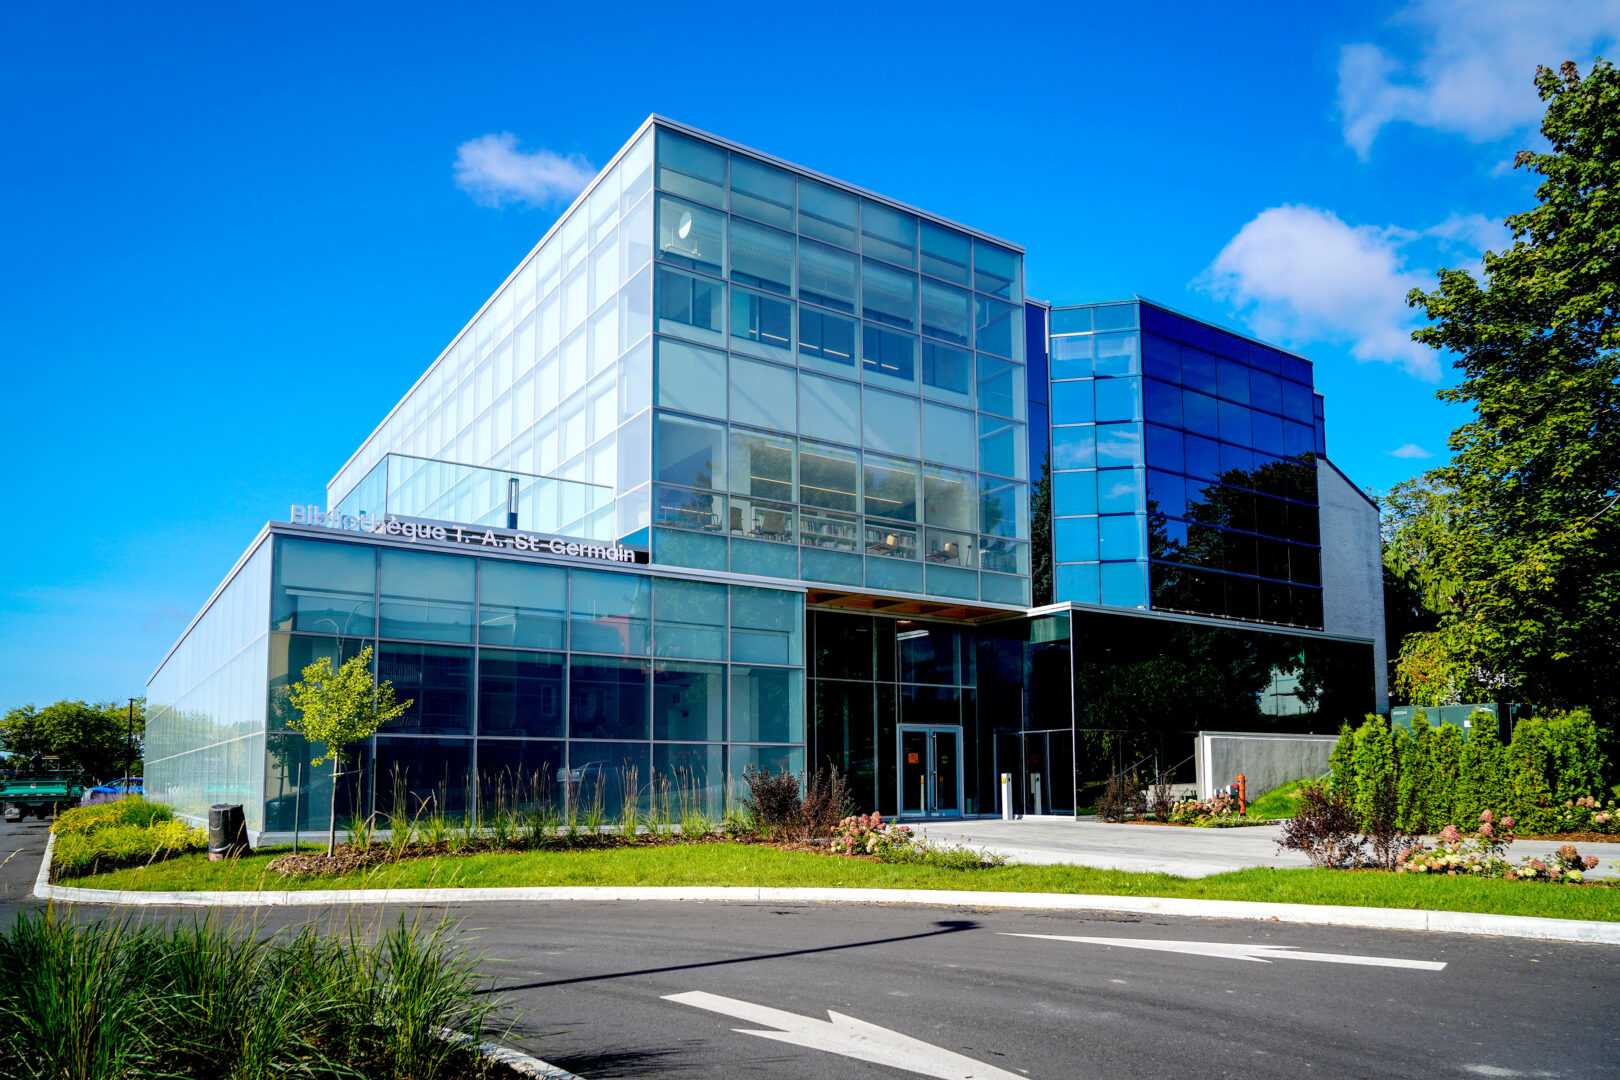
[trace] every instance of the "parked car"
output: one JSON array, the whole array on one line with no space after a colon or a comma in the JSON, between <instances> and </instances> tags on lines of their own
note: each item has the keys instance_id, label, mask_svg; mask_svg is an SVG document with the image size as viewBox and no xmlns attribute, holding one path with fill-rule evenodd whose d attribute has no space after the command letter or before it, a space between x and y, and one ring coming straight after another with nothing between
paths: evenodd
<instances>
[{"instance_id":1,"label":"parked car","mask_svg":"<svg viewBox=\"0 0 1620 1080\"><path fill-rule=\"evenodd\" d=\"M120 796L135 794L144 794L143 777L123 777L89 788L84 794L82 802L89 802L93 797Z\"/></svg>"}]
</instances>

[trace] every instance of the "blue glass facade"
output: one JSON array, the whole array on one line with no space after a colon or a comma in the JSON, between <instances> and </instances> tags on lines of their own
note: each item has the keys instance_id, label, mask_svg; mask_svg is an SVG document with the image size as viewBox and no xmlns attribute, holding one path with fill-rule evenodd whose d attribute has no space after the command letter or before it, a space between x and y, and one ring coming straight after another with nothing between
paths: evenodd
<instances>
[{"instance_id":1,"label":"blue glass facade","mask_svg":"<svg viewBox=\"0 0 1620 1080\"><path fill-rule=\"evenodd\" d=\"M1323 626L1316 460L1325 450L1321 398L1313 392L1310 362L1141 301L1052 309L1050 343L1055 585L1059 601L1182 612L1319 629Z\"/></svg>"}]
</instances>

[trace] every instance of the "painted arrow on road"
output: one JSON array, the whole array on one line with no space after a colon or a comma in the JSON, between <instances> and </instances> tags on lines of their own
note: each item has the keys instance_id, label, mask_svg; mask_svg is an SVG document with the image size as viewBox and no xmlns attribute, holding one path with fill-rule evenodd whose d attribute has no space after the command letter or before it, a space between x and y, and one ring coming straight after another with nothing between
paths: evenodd
<instances>
[{"instance_id":1,"label":"painted arrow on road","mask_svg":"<svg viewBox=\"0 0 1620 1080\"><path fill-rule=\"evenodd\" d=\"M1002 1070L882 1027L830 1010L826 1021L705 992L692 992L664 996L664 1000L685 1004L775 1030L732 1029L741 1033L850 1057L941 1080L1028 1080L1023 1076Z\"/></svg>"},{"instance_id":2,"label":"painted arrow on road","mask_svg":"<svg viewBox=\"0 0 1620 1080\"><path fill-rule=\"evenodd\" d=\"M1439 971L1447 967L1446 963L1397 958L1297 951L1291 946L1190 941L1004 933L1000 935L1188 954L1266 963L1276 960L1293 960L1431 971Z\"/></svg>"}]
</instances>

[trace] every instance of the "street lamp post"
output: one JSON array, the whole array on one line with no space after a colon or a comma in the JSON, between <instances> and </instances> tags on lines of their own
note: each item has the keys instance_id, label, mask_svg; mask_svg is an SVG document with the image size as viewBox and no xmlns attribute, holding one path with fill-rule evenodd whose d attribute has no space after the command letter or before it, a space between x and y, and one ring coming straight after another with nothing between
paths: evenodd
<instances>
[{"instance_id":1,"label":"street lamp post","mask_svg":"<svg viewBox=\"0 0 1620 1080\"><path fill-rule=\"evenodd\" d=\"M133 767L134 758L133 745L134 707L136 698L130 697L128 708L128 729L126 753L126 765L125 776L126 780L130 777Z\"/></svg>"}]
</instances>

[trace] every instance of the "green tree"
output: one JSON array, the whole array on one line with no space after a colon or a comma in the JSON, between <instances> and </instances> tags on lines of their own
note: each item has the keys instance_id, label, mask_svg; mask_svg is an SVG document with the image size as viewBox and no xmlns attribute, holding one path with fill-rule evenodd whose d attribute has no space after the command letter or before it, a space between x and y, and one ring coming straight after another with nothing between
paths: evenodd
<instances>
[{"instance_id":1,"label":"green tree","mask_svg":"<svg viewBox=\"0 0 1620 1080\"><path fill-rule=\"evenodd\" d=\"M1032 592L1032 603L1036 606L1054 603L1052 478L1049 454L1042 460L1040 474L1033 488L1030 507Z\"/></svg>"},{"instance_id":2,"label":"green tree","mask_svg":"<svg viewBox=\"0 0 1620 1080\"><path fill-rule=\"evenodd\" d=\"M1408 296L1432 321L1414 339L1453 354L1463 381L1438 396L1473 409L1473 419L1451 434L1452 460L1406 488L1420 505L1401 523L1401 543L1439 625L1434 631L1409 636L1401 661L1410 678L1462 679L1462 695L1514 696L1547 707L1592 706L1602 727L1615 723L1620 696L1611 661L1620 643L1620 448L1620 197L1620 73L1600 58L1583 79L1574 63L1536 71L1535 84L1548 108L1542 126L1547 152L1521 151L1514 164L1542 177L1533 208L1506 218L1514 240L1505 252L1485 254L1481 279L1465 270L1442 269L1437 289Z\"/></svg>"},{"instance_id":3,"label":"green tree","mask_svg":"<svg viewBox=\"0 0 1620 1080\"><path fill-rule=\"evenodd\" d=\"M375 682L371 670L372 649L368 646L334 670L330 658L323 655L302 669L301 680L289 687L288 696L300 715L289 720L289 727L310 741L322 744L326 751L310 763L316 767L329 760L333 763L333 785L330 808L328 857L335 852L337 791L342 762L348 757L347 747L371 736L383 724L402 715L413 702L396 703L391 681Z\"/></svg>"},{"instance_id":4,"label":"green tree","mask_svg":"<svg viewBox=\"0 0 1620 1080\"><path fill-rule=\"evenodd\" d=\"M31 704L12 709L0 718L0 747L26 760L38 756L58 756L66 768L82 771L98 781L126 774L140 760L145 724L145 700L135 700L133 715L133 741L131 737L131 715L129 702L88 703L81 700L62 700L39 709Z\"/></svg>"},{"instance_id":5,"label":"green tree","mask_svg":"<svg viewBox=\"0 0 1620 1080\"><path fill-rule=\"evenodd\" d=\"M1359 827L1366 829L1377 819L1396 808L1398 797L1398 769L1396 744L1389 725L1379 716L1369 715L1355 732L1352 751L1357 790L1352 804Z\"/></svg>"},{"instance_id":6,"label":"green tree","mask_svg":"<svg viewBox=\"0 0 1620 1080\"><path fill-rule=\"evenodd\" d=\"M1429 829L1430 813L1428 802L1431 766L1430 745L1432 741L1432 731L1424 714L1419 709L1409 728L1401 728L1396 733L1399 793L1399 812L1398 825L1402 832L1415 835L1424 833Z\"/></svg>"},{"instance_id":7,"label":"green tree","mask_svg":"<svg viewBox=\"0 0 1620 1080\"><path fill-rule=\"evenodd\" d=\"M1345 799L1353 805L1356 797L1357 785L1354 756L1355 750L1355 730L1348 721L1344 721L1341 726L1338 738L1330 757L1331 786L1335 792L1343 795Z\"/></svg>"},{"instance_id":8,"label":"green tree","mask_svg":"<svg viewBox=\"0 0 1620 1080\"><path fill-rule=\"evenodd\" d=\"M1498 815L1511 812L1515 802L1506 748L1496 735L1497 719L1490 713L1479 709L1470 718L1471 725L1462 750L1459 788L1460 794L1454 807L1458 821L1454 822L1467 832L1477 826L1477 819L1482 811L1489 810Z\"/></svg>"},{"instance_id":9,"label":"green tree","mask_svg":"<svg viewBox=\"0 0 1620 1080\"><path fill-rule=\"evenodd\" d=\"M1465 740L1463 729L1454 724L1442 724L1432 734L1429 746L1429 768L1427 801L1431 826L1438 828L1448 824L1466 824L1464 813L1460 808Z\"/></svg>"}]
</instances>

